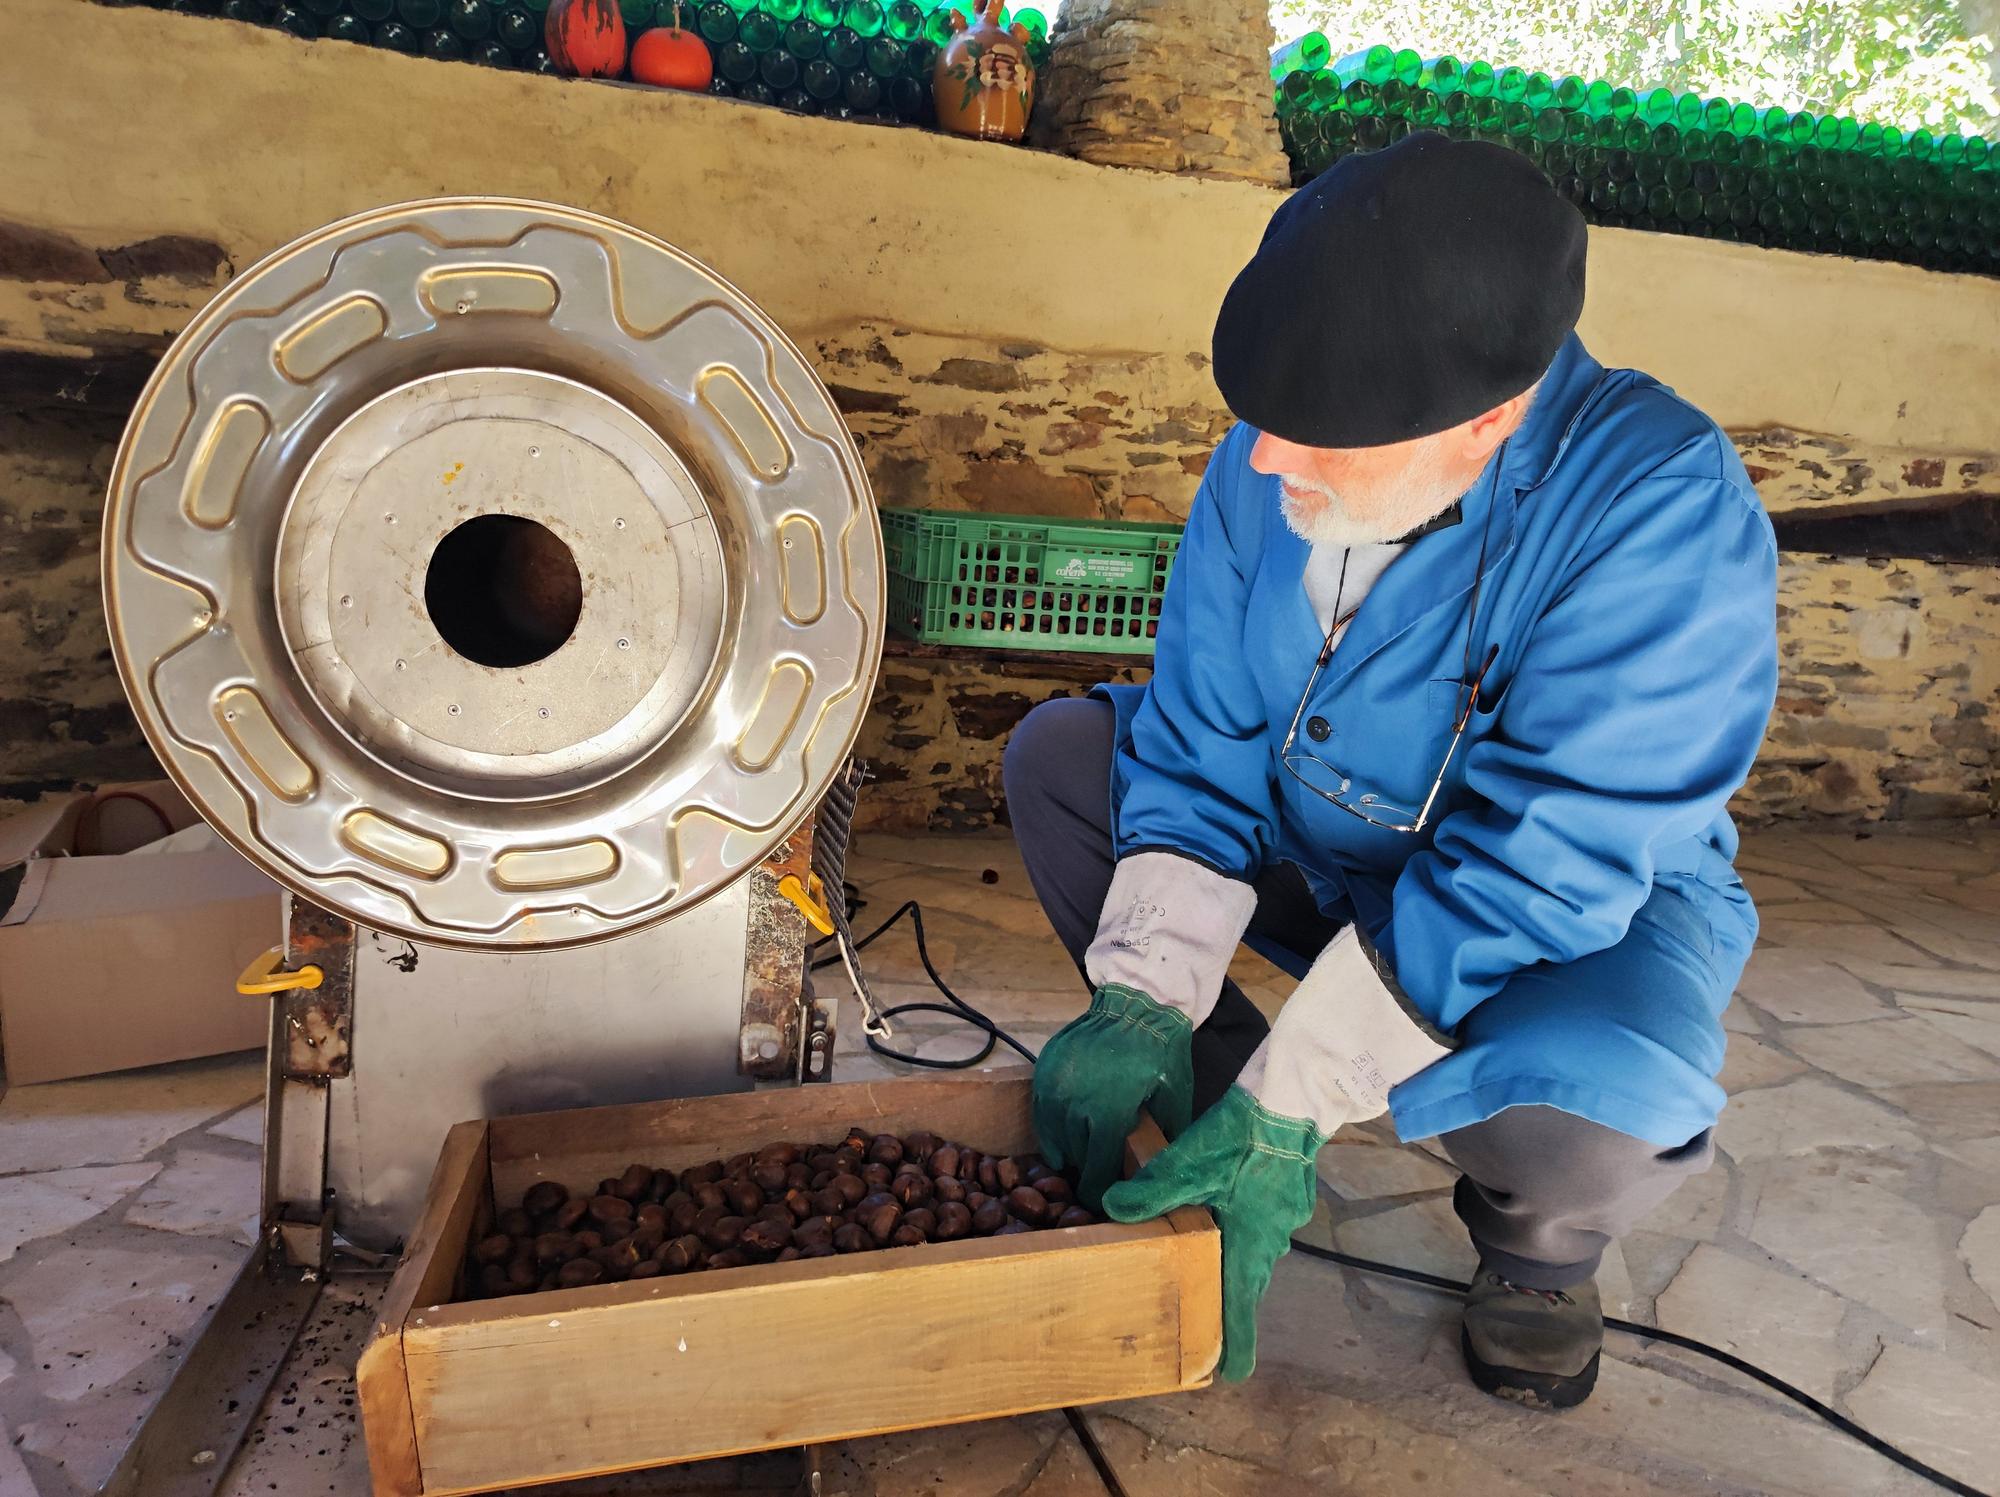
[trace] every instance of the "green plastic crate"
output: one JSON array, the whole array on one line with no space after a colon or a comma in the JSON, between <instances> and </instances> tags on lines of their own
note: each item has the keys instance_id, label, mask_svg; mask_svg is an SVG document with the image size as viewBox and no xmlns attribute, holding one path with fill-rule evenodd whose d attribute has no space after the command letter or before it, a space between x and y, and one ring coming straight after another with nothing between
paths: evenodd
<instances>
[{"instance_id":1,"label":"green plastic crate","mask_svg":"<svg viewBox=\"0 0 2000 1497\"><path fill-rule=\"evenodd\" d=\"M1038 517L887 509L881 512L887 555L890 625L907 636L927 643L1105 653L1151 653L1171 566L1181 541L1180 526L1147 523L1067 522Z\"/></svg>"}]
</instances>

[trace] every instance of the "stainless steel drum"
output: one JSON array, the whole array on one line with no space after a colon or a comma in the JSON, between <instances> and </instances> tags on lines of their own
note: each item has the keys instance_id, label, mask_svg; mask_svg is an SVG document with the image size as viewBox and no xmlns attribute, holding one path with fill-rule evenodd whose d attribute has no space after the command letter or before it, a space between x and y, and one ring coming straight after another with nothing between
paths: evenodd
<instances>
[{"instance_id":1,"label":"stainless steel drum","mask_svg":"<svg viewBox=\"0 0 2000 1497\"><path fill-rule=\"evenodd\" d=\"M883 582L880 533L856 448L821 382L789 339L733 286L669 245L613 221L545 203L453 198L358 215L296 241L234 281L178 338L141 396L116 459L105 520L104 583L116 662L147 736L169 771L222 833L284 885L366 927L429 943L476 948L560 947L601 940L684 911L752 868L805 817L850 750L879 664Z\"/></svg>"}]
</instances>

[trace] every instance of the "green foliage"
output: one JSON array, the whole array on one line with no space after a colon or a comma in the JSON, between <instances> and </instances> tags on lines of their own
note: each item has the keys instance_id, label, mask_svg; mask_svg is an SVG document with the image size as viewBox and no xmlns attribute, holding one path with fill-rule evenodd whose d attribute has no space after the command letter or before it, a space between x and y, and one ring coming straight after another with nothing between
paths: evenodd
<instances>
[{"instance_id":1,"label":"green foliage","mask_svg":"<svg viewBox=\"0 0 2000 1497\"><path fill-rule=\"evenodd\" d=\"M1958 0L1490 0L1475 6L1463 0L1273 0L1271 15L1281 40L1315 29L1327 35L1336 58L1381 41L1423 53L1543 70L1555 79L1571 73L1646 90L1658 86L1820 114L1830 111L1910 129L1916 126L1990 134L2000 127L2000 104L1989 65L1993 48L1984 24L1970 24Z\"/></svg>"}]
</instances>

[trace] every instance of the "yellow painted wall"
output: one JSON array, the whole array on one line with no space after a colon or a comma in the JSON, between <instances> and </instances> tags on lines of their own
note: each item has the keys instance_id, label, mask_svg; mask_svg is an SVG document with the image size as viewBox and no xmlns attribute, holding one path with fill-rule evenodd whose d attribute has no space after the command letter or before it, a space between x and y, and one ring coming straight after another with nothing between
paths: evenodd
<instances>
[{"instance_id":1,"label":"yellow painted wall","mask_svg":"<svg viewBox=\"0 0 2000 1497\"><path fill-rule=\"evenodd\" d=\"M818 121L710 98L496 72L224 23L70 0L7 0L0 98L0 354L156 353L228 276L325 221L397 200L463 193L551 198L625 219L704 258L760 302L812 356L852 425L883 503L1127 519L1184 518L1208 453L1229 423L1207 371L1213 309L1282 194L1254 185L1093 166L1042 153L907 130ZM1584 335L1597 356L1663 377L1732 429L1770 508L1833 512L1987 490L2000 439L2000 281L1615 230L1593 230ZM1781 617L1787 679L1768 752L1742 803L1751 814L1954 814L1992 806L1993 675L1994 569L1790 558ZM0 790L92 774L134 752L94 609L95 490L118 429L113 413L0 420L0 663ZM997 790L997 733L1037 686L968 667L940 673L921 711L901 667L869 748L906 771L893 816L907 824L969 784ZM939 739L910 727L949 709L957 726ZM1922 623L1908 640L1880 621L1908 614ZM977 819L977 796L945 820Z\"/></svg>"},{"instance_id":2,"label":"yellow painted wall","mask_svg":"<svg viewBox=\"0 0 2000 1497\"><path fill-rule=\"evenodd\" d=\"M1184 361L1173 396L1214 399L1203 368L1214 307L1280 196L1259 186L1094 167L1038 153L905 130L830 124L703 97L473 69L226 23L62 0L10 0L0 82L5 211L105 247L170 232L218 242L238 267L332 218L392 201L450 192L544 197L615 215L682 245L739 284L804 343L863 321L1097 354L1164 355ZM1978 453L2000 451L2000 281L1615 230L1594 230L1584 333L1599 357L1656 373L1731 427L1778 424L1874 444ZM158 328L148 308L107 305L84 314L0 282L0 338L19 346L84 326Z\"/></svg>"}]
</instances>

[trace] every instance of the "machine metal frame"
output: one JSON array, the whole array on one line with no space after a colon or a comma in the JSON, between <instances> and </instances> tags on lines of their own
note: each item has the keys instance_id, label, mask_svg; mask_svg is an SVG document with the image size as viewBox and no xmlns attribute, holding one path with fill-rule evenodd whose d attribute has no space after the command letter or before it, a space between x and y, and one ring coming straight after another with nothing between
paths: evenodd
<instances>
[{"instance_id":1,"label":"machine metal frame","mask_svg":"<svg viewBox=\"0 0 2000 1497\"><path fill-rule=\"evenodd\" d=\"M106 611L121 681L160 761L218 833L289 891L284 937L238 984L270 1000L260 1243L111 1479L110 1492L193 1497L219 1482L335 1262L387 1263L414 1220L446 1129L466 1119L828 1079L836 1008L810 989L810 940L833 929L812 857L815 809L843 774L880 664L886 582L881 534L860 453L824 383L785 332L715 271L642 230L557 204L457 197L382 208L313 231L235 278L181 333L139 396L110 477L103 550ZM514 537L495 551L451 549L475 527ZM851 789L828 831L844 850Z\"/></svg>"}]
</instances>

